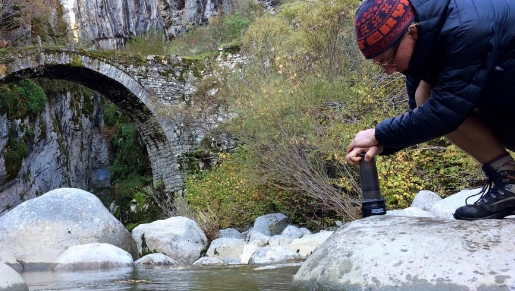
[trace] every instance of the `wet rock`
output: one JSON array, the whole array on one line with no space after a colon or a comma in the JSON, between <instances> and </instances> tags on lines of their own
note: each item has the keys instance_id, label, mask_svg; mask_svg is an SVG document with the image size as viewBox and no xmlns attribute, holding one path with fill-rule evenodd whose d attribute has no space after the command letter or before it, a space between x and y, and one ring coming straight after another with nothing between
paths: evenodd
<instances>
[{"instance_id":1,"label":"wet rock","mask_svg":"<svg viewBox=\"0 0 515 291\"><path fill-rule=\"evenodd\" d=\"M462 221L417 217L374 216L349 223L339 229L307 259L295 276L289 290L301 291L306 290L510 290L515 289L515 278L512 267L515 260L515 245L513 239L515 224L513 219L496 220Z\"/></svg>"},{"instance_id":2,"label":"wet rock","mask_svg":"<svg viewBox=\"0 0 515 291\"><path fill-rule=\"evenodd\" d=\"M288 220L287 216L281 213L275 213L273 214L269 214L258 217L254 222L253 231L257 231L269 236L281 234L281 233L288 225Z\"/></svg>"},{"instance_id":3,"label":"wet rock","mask_svg":"<svg viewBox=\"0 0 515 291\"><path fill-rule=\"evenodd\" d=\"M107 243L118 247L132 254L133 258L138 258L137 245L125 227L107 210L96 196L83 190L70 188L64 188L51 191L39 197L32 199L21 204L0 218L0 260L21 269L29 264L52 264L64 250L72 246L93 243Z\"/></svg>"},{"instance_id":4,"label":"wet rock","mask_svg":"<svg viewBox=\"0 0 515 291\"><path fill-rule=\"evenodd\" d=\"M94 243L82 245L72 246L63 252L57 259L55 264L51 266L50 270L61 271L77 271L86 270L109 269L124 267L128 267L133 265L133 258L129 253L115 246L109 244Z\"/></svg>"},{"instance_id":5,"label":"wet rock","mask_svg":"<svg viewBox=\"0 0 515 291\"><path fill-rule=\"evenodd\" d=\"M260 248L252 255L249 261L249 264L267 264L281 262L285 262L302 259L302 256L285 246L265 246L267 247Z\"/></svg>"},{"instance_id":6,"label":"wet rock","mask_svg":"<svg viewBox=\"0 0 515 291\"><path fill-rule=\"evenodd\" d=\"M233 258L239 261L240 257L243 252L243 249L246 243L243 239L227 238L218 238L220 239L213 240L207 252L207 257L222 257Z\"/></svg>"},{"instance_id":7,"label":"wet rock","mask_svg":"<svg viewBox=\"0 0 515 291\"><path fill-rule=\"evenodd\" d=\"M137 243L140 254L160 252L183 264L190 264L196 261L201 255L202 250L207 246L207 238L197 223L189 218L177 216L169 218L165 220L160 220L147 224L141 224L132 230L132 235Z\"/></svg>"},{"instance_id":8,"label":"wet rock","mask_svg":"<svg viewBox=\"0 0 515 291\"><path fill-rule=\"evenodd\" d=\"M28 287L20 275L13 269L5 264L0 263L0 291L29 291Z\"/></svg>"},{"instance_id":9,"label":"wet rock","mask_svg":"<svg viewBox=\"0 0 515 291\"><path fill-rule=\"evenodd\" d=\"M145 256L134 262L134 265L138 265L157 266L164 266L162 265L171 266L177 266L181 264L172 258L161 253L153 253L155 254L150 254Z\"/></svg>"},{"instance_id":10,"label":"wet rock","mask_svg":"<svg viewBox=\"0 0 515 291\"><path fill-rule=\"evenodd\" d=\"M216 257L202 257L193 263L193 265L200 266L211 266L216 265L214 266L231 265L240 264L240 261L236 259L232 258Z\"/></svg>"}]
</instances>

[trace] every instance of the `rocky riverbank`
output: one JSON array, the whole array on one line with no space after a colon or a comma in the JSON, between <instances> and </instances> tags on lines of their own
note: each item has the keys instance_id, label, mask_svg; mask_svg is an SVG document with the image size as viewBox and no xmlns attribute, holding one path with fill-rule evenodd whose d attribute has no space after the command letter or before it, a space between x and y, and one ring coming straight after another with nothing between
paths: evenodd
<instances>
[{"instance_id":1,"label":"rocky riverbank","mask_svg":"<svg viewBox=\"0 0 515 291\"><path fill-rule=\"evenodd\" d=\"M312 233L307 229L287 224L289 220L285 215L279 213L267 215L257 218L252 229L242 233L235 229L225 229L220 231L219 237L208 244L208 240L196 222L186 217L173 217L137 226L130 234L125 228L103 205L95 195L79 189L63 188L51 191L39 197L24 202L0 218L0 278L7 280L4 285L0 284L0 290L10 290L7 284L19 286L20 282L16 272L10 270L22 271L44 269L56 271L74 271L116 268L130 266L147 266L223 265L269 264L278 263L300 262L307 259L314 249L332 235L333 231L322 231L318 233Z\"/></svg>"},{"instance_id":2,"label":"rocky riverbank","mask_svg":"<svg viewBox=\"0 0 515 291\"><path fill-rule=\"evenodd\" d=\"M28 290L17 272L41 268L56 271L74 271L108 269L131 266L136 267L167 266L171 268L195 265L255 265L259 268L278 263L302 265L292 282L291 290L515 290L515 276L513 272L515 265L515 245L511 238L515 230L514 217L503 220L457 221L452 218L452 213L466 198L478 190L463 191L445 199L429 191L421 191L408 209L389 211L387 215L370 217L343 225L336 231L322 231L315 233L289 224L286 216L280 213L270 214L257 218L252 228L242 233L235 229L221 229L219 238L209 242L196 222L185 217L173 217L138 226L130 233L109 212L93 194L77 189L64 188L55 190L23 203L0 218L0 290Z\"/></svg>"}]
</instances>

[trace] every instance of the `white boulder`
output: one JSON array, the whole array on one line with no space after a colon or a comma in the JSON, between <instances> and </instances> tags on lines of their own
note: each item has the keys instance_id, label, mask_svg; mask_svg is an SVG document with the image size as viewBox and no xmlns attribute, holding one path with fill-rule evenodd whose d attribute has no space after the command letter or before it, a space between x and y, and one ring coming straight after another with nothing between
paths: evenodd
<instances>
[{"instance_id":1,"label":"white boulder","mask_svg":"<svg viewBox=\"0 0 515 291\"><path fill-rule=\"evenodd\" d=\"M52 264L63 251L72 246L93 243L106 243L114 245L132 254L133 258L138 258L137 245L125 227L107 210L96 196L80 189L64 188L51 191L41 196L22 203L6 214L0 217L0 261L21 268L20 264Z\"/></svg>"},{"instance_id":2,"label":"white boulder","mask_svg":"<svg viewBox=\"0 0 515 291\"><path fill-rule=\"evenodd\" d=\"M29 291L28 287L20 275L13 269L4 263L0 263L0 291Z\"/></svg>"},{"instance_id":3,"label":"white boulder","mask_svg":"<svg viewBox=\"0 0 515 291\"><path fill-rule=\"evenodd\" d=\"M285 246L267 246L258 249L251 257L248 264L268 264L272 263L285 262L302 259L302 256Z\"/></svg>"},{"instance_id":4,"label":"white boulder","mask_svg":"<svg viewBox=\"0 0 515 291\"><path fill-rule=\"evenodd\" d=\"M468 290L472 291L487 290L515 290L515 278L513 270L515 259L515 246L513 239L515 224L513 219L495 220L461 221L419 217L373 216L346 224L339 229L306 260L295 276L289 290L301 291L306 290Z\"/></svg>"},{"instance_id":5,"label":"white boulder","mask_svg":"<svg viewBox=\"0 0 515 291\"><path fill-rule=\"evenodd\" d=\"M251 257L257 250L265 245L266 244L261 241L254 241L244 246L243 251L240 257L240 262L243 264L248 264Z\"/></svg>"},{"instance_id":6,"label":"white boulder","mask_svg":"<svg viewBox=\"0 0 515 291\"><path fill-rule=\"evenodd\" d=\"M210 246L207 252L207 257L218 257L233 258L239 260L242 253L243 253L243 249L246 244L243 239L229 238L220 238L212 241Z\"/></svg>"},{"instance_id":7,"label":"white boulder","mask_svg":"<svg viewBox=\"0 0 515 291\"><path fill-rule=\"evenodd\" d=\"M423 190L418 192L413 201L411 205L411 207L412 207L427 211L431 208L432 208L434 204L442 199L439 195L431 191L425 190Z\"/></svg>"},{"instance_id":8,"label":"white boulder","mask_svg":"<svg viewBox=\"0 0 515 291\"><path fill-rule=\"evenodd\" d=\"M270 237L269 241L269 245L272 246L281 245L285 245L290 243L294 240L291 237L283 235L278 235Z\"/></svg>"},{"instance_id":9,"label":"white boulder","mask_svg":"<svg viewBox=\"0 0 515 291\"><path fill-rule=\"evenodd\" d=\"M50 269L57 271L76 271L102 269L110 269L124 267L129 267L133 265L133 258L129 253L113 245L101 243L93 243L90 244L71 246L60 255Z\"/></svg>"},{"instance_id":10,"label":"white boulder","mask_svg":"<svg viewBox=\"0 0 515 291\"><path fill-rule=\"evenodd\" d=\"M293 240L290 244L287 245L288 248L297 253L303 258L307 258L316 248L327 240L335 231L327 231L323 230L315 234L305 235L301 238Z\"/></svg>"},{"instance_id":11,"label":"white boulder","mask_svg":"<svg viewBox=\"0 0 515 291\"><path fill-rule=\"evenodd\" d=\"M188 218L179 216L169 218L164 220L160 220L147 224L141 224L132 230L132 235L137 244L140 254L149 253L162 253L176 260L182 264L191 264L201 257L201 252L207 247L207 238L204 233L196 222Z\"/></svg>"},{"instance_id":12,"label":"white boulder","mask_svg":"<svg viewBox=\"0 0 515 291\"><path fill-rule=\"evenodd\" d=\"M429 208L429 212L431 212L435 217L450 220L454 220L453 214L458 207L464 206L467 198L480 192L482 190L480 188L464 190L445 198L434 203L432 207ZM467 203L472 204L479 199L480 195L469 198Z\"/></svg>"},{"instance_id":13,"label":"white boulder","mask_svg":"<svg viewBox=\"0 0 515 291\"><path fill-rule=\"evenodd\" d=\"M252 231L249 231L247 235L248 235L247 242L250 243L255 242L263 244L267 244L270 238L271 237L260 232L255 230L250 230Z\"/></svg>"}]
</instances>

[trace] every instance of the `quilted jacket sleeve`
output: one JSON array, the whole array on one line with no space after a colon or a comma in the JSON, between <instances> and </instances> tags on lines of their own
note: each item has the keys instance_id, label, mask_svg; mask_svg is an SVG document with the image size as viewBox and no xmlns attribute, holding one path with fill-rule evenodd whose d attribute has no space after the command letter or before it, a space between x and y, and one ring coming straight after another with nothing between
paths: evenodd
<instances>
[{"instance_id":1,"label":"quilted jacket sleeve","mask_svg":"<svg viewBox=\"0 0 515 291\"><path fill-rule=\"evenodd\" d=\"M438 57L443 61L439 74L437 87L433 89L430 99L421 106L398 116L383 121L376 126L376 139L385 148L384 153L388 154L400 149L445 135L457 129L459 126L474 109L483 88L493 67L495 55L492 51L492 44L493 28L487 23L477 23L472 21L460 25L448 31L444 36L445 54Z\"/></svg>"}]
</instances>

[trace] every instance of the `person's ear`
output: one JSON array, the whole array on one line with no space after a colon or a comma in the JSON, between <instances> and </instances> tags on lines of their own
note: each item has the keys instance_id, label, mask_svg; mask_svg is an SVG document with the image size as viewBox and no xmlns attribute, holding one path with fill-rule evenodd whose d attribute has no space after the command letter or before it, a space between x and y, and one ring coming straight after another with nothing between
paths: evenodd
<instances>
[{"instance_id":1,"label":"person's ear","mask_svg":"<svg viewBox=\"0 0 515 291\"><path fill-rule=\"evenodd\" d=\"M416 25L414 24L413 24L409 26L407 31L408 35L409 35L414 39L416 40L418 36L418 30Z\"/></svg>"}]
</instances>

